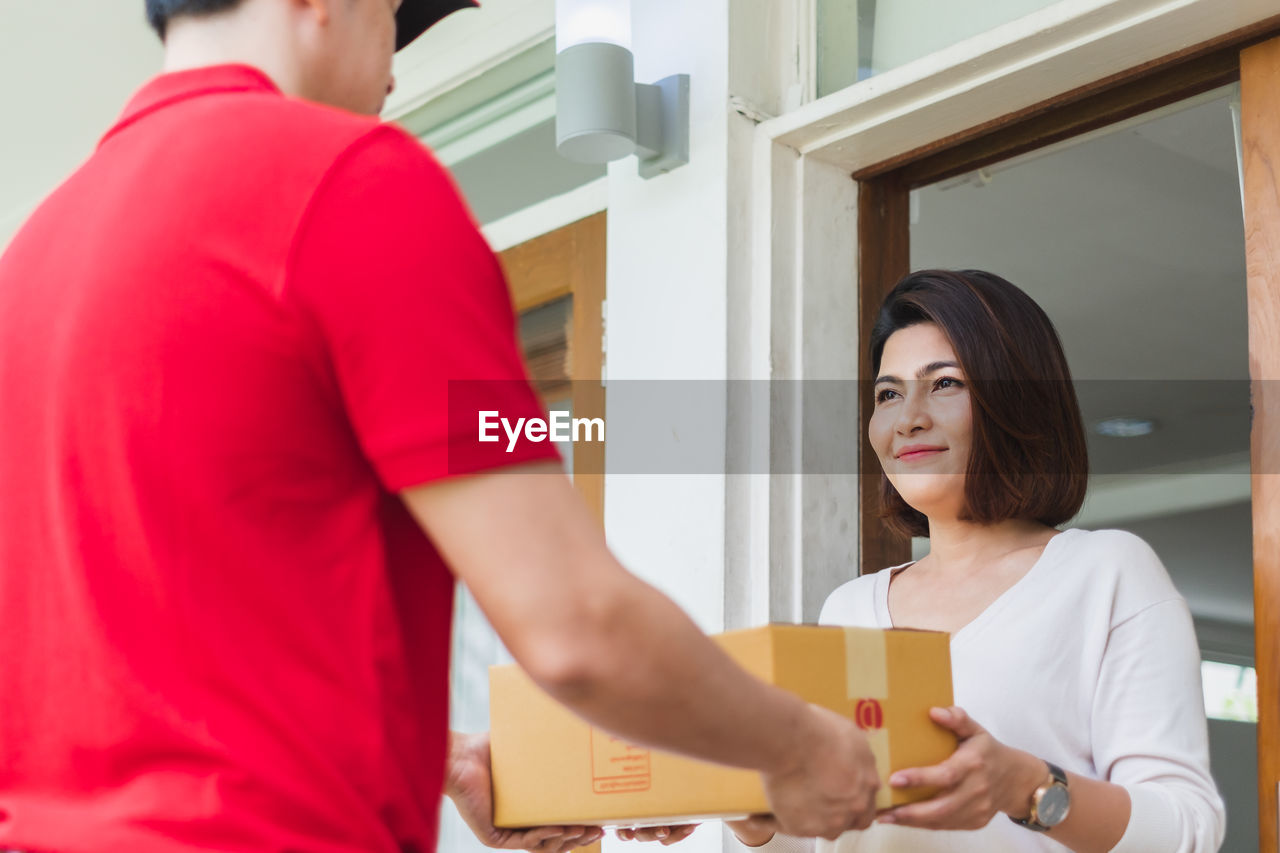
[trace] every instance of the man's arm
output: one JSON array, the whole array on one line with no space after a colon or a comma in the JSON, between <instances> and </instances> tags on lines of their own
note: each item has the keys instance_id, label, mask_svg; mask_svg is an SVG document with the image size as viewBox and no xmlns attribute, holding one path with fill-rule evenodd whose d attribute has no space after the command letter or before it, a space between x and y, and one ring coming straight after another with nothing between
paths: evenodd
<instances>
[{"instance_id":1,"label":"man's arm","mask_svg":"<svg viewBox=\"0 0 1280 853\"><path fill-rule=\"evenodd\" d=\"M834 837L849 827L865 827L872 820L878 779L865 737L851 722L751 677L705 636L673 602L626 571L608 551L600 528L558 467L543 464L435 483L404 491L403 498L460 579L465 582L515 659L546 692L592 723L634 742L762 772L771 804L786 832L801 835Z\"/></svg>"}]
</instances>

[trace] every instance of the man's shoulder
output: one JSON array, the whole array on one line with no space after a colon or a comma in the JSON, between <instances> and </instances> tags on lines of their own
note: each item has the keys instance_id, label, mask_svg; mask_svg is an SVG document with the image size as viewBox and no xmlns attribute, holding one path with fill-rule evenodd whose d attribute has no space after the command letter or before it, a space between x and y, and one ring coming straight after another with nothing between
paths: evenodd
<instances>
[{"instance_id":1,"label":"man's shoulder","mask_svg":"<svg viewBox=\"0 0 1280 853\"><path fill-rule=\"evenodd\" d=\"M227 98L222 105L214 97L198 108L208 112L189 116L190 121L206 131L198 154L191 159L198 169L222 176L237 194L258 194L270 199L275 214L296 223L306 209L318 203L335 204L349 212L391 204L398 208L453 193L452 180L421 142L397 124L297 99L253 95Z\"/></svg>"},{"instance_id":2,"label":"man's shoulder","mask_svg":"<svg viewBox=\"0 0 1280 853\"><path fill-rule=\"evenodd\" d=\"M427 157L425 148L403 128L374 116L364 116L300 99L249 96L226 99L221 105L211 98L207 108L213 113L226 110L226 117L211 115L203 117L217 125L224 119L230 132L252 137L254 144L248 153L284 160L332 162L352 152L368 149L394 149L402 156Z\"/></svg>"}]
</instances>

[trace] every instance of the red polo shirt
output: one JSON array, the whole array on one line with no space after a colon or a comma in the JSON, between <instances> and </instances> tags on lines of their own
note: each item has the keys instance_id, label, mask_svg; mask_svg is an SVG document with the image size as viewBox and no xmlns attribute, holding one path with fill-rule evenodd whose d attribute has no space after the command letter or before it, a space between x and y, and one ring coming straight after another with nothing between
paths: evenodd
<instances>
[{"instance_id":1,"label":"red polo shirt","mask_svg":"<svg viewBox=\"0 0 1280 853\"><path fill-rule=\"evenodd\" d=\"M394 493L449 475L556 455L547 444L475 444L471 418L448 417L449 379L502 379L487 402L518 417L540 413L519 356L510 301L500 270L446 173L412 137L375 120L286 98L254 68L223 66L161 76L142 89L88 162L37 210L0 261L0 846L68 853L203 851L434 851L445 746L452 575Z\"/></svg>"}]
</instances>

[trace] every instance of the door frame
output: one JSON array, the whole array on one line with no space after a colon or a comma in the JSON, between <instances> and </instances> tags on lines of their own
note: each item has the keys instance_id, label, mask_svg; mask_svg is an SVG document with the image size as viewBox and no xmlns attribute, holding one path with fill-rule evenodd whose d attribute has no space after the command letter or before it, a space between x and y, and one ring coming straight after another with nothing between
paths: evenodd
<instances>
[{"instance_id":1,"label":"door frame","mask_svg":"<svg viewBox=\"0 0 1280 853\"><path fill-rule=\"evenodd\" d=\"M1089 96L1108 92L1134 109L1149 104L1124 85L1181 65L1214 76L1212 54L1280 27L1273 0L1235 0L1224 8L1220 0L1060 0L1047 8L764 121L756 109L742 113L756 121L749 148L750 171L729 221L728 257L750 271L728 289L728 315L740 319L730 330L729 377L756 380L856 379L858 374L860 274L884 280L894 271L892 259L863 251L851 237L868 217L903 217L905 212L880 180L932 155L959 154L960 146L1045 113L1063 119ZM730 444L767 454L769 477L735 478L725 490L726 541L749 543L749 547L726 547L726 619L729 624L815 620L825 596L876 551L861 539L859 483L840 472L797 477L797 460L804 460L806 427L793 399L768 401L765 415L730 411ZM1083 127L1068 120L1065 127L1040 129L1041 137ZM901 270L906 246L894 249Z\"/></svg>"},{"instance_id":2,"label":"door frame","mask_svg":"<svg viewBox=\"0 0 1280 853\"><path fill-rule=\"evenodd\" d=\"M730 361L734 378L789 380L858 378L868 311L910 263L907 234L909 181L925 182L983 156L998 159L1117 120L1238 78L1240 48L1280 29L1273 0L1241 0L1224 9L1216 0L1068 0L757 125L753 141L749 210L729 238L729 255L750 257L750 280L730 290L730 315L750 318ZM727 517L738 520L725 535L750 538L753 547L728 552L726 587L746 591L726 602L729 621L814 621L825 596L865 562L880 567L904 560L905 544L884 541L860 499L875 478L817 474L794 476L796 459L804 459L805 427L788 402L771 406L766 435L752 438L767 448L771 476L749 478L726 494ZM1280 581L1275 563L1255 562L1262 850L1276 849L1276 790L1280 775L1280 656L1276 652ZM1255 478L1254 511L1268 505L1273 511L1255 517L1255 551L1280 545L1280 508ZM1250 314L1275 292L1276 281L1259 279L1250 292ZM1255 445L1255 470L1280 470L1275 448ZM1278 355L1251 341L1257 363L1275 366Z\"/></svg>"},{"instance_id":3,"label":"door frame","mask_svg":"<svg viewBox=\"0 0 1280 853\"><path fill-rule=\"evenodd\" d=\"M951 145L933 144L917 149L914 157L904 154L860 170L852 176L859 186L858 246L868 248L860 252L858 261L859 325L862 340L868 339L879 303L898 280L910 271L909 192L1090 132L1241 80L1241 50L1280 34L1272 21L1264 27L1254 27L1133 69L1009 115L978 130L953 136ZM864 348L859 354L859 376L865 390L860 399L862 499L860 509L860 574L910 559L910 544L887 534L877 516L879 466L864 436L873 406L870 389L871 367Z\"/></svg>"},{"instance_id":4,"label":"door frame","mask_svg":"<svg viewBox=\"0 0 1280 853\"><path fill-rule=\"evenodd\" d=\"M517 315L565 297L572 297L570 327L568 331L568 371L574 417L605 418L605 396L603 380L604 338L604 315L606 295L606 236L607 214L604 210L497 253L507 278ZM602 525L604 516L604 478L605 442L577 442L571 447L574 484Z\"/></svg>"},{"instance_id":5,"label":"door frame","mask_svg":"<svg viewBox=\"0 0 1280 853\"><path fill-rule=\"evenodd\" d=\"M1280 83L1280 36L1241 51L1242 113L1251 389L1253 416L1251 439L1255 623L1255 662L1259 700L1258 753L1261 851L1280 850L1280 812L1277 801L1280 790L1280 397L1275 380L1280 380L1280 189L1275 178L1280 165L1280 121L1273 102Z\"/></svg>"},{"instance_id":6,"label":"door frame","mask_svg":"<svg viewBox=\"0 0 1280 853\"><path fill-rule=\"evenodd\" d=\"M1280 84L1280 28L1253 27L1049 100L945 145L925 146L914 156L896 157L853 174L859 185L858 276L860 340L866 340L876 319L877 306L898 279L909 272L909 192L1125 120L1235 82L1250 93L1251 111L1242 113L1242 133L1246 148L1244 203L1247 231L1250 367L1255 411L1251 452L1252 476L1255 601L1255 665L1258 677L1259 844L1262 851L1277 850L1277 784L1280 780L1280 486L1270 471L1280 471L1280 401L1261 381L1280 379L1280 214L1274 175L1280 166L1280 124L1267 100ZM890 535L878 518L879 465L865 438L874 402L871 395L871 365L864 346L859 355L860 401L860 574L910 560L910 542Z\"/></svg>"}]
</instances>

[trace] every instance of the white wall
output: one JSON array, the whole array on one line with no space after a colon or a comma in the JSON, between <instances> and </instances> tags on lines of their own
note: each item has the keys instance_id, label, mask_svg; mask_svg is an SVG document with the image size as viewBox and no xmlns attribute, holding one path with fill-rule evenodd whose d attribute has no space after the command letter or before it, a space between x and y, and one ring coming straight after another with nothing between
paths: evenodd
<instances>
[{"instance_id":1,"label":"white wall","mask_svg":"<svg viewBox=\"0 0 1280 853\"><path fill-rule=\"evenodd\" d=\"M650 0L633 4L633 35L637 80L649 82L674 73L691 74L691 144L689 165L649 181L638 178L633 157L611 165L609 176L608 261L608 382L631 380L723 379L726 371L726 304L728 0L707 0L694 4L670 0ZM606 476L606 525L611 546L627 566L673 596L705 630L716 631L723 625L724 530L724 476L691 476L612 474ZM679 444L681 434L723 432L723 425L682 423L683 412L672 412L652 441ZM619 468L606 460L606 470Z\"/></svg>"},{"instance_id":2,"label":"white wall","mask_svg":"<svg viewBox=\"0 0 1280 853\"><path fill-rule=\"evenodd\" d=\"M91 153L101 135L110 127L133 91L160 68L161 54L160 42L145 23L143 0L0 0L0 249L38 202Z\"/></svg>"},{"instance_id":3,"label":"white wall","mask_svg":"<svg viewBox=\"0 0 1280 853\"><path fill-rule=\"evenodd\" d=\"M0 250L35 206L89 155L136 89L159 70L162 59L161 43L146 23L143 0L0 0ZM388 102L387 115L400 116L424 99L453 87L548 37L554 31L554 0L484 0L483 9L460 10L396 57L397 91Z\"/></svg>"}]
</instances>

